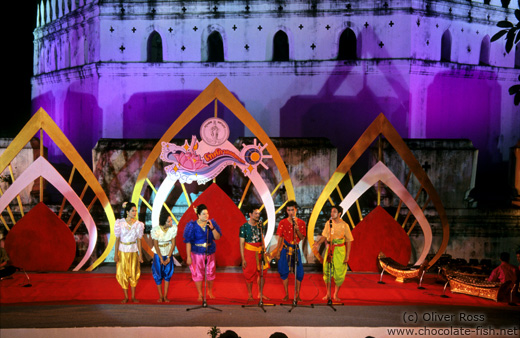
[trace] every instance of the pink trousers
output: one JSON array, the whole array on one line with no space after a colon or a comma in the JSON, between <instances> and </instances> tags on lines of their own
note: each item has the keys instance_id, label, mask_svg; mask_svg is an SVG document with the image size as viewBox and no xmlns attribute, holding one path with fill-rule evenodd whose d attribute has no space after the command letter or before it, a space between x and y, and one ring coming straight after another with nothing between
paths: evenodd
<instances>
[{"instance_id":1,"label":"pink trousers","mask_svg":"<svg viewBox=\"0 0 520 338\"><path fill-rule=\"evenodd\" d=\"M193 281L198 282L204 280L205 267L204 266L205 254L196 254L192 252L191 255L192 263L190 266L190 270L192 274ZM207 256L208 261L207 266L207 280L210 281L215 279L216 275L216 270L215 253Z\"/></svg>"}]
</instances>

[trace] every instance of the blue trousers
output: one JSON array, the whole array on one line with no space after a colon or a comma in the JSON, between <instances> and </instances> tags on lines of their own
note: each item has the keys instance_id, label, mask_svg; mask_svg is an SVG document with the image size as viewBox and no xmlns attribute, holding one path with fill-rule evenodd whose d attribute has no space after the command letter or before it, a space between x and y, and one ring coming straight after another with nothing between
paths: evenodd
<instances>
[{"instance_id":1,"label":"blue trousers","mask_svg":"<svg viewBox=\"0 0 520 338\"><path fill-rule=\"evenodd\" d=\"M159 285L162 283L162 280L169 282L173 274L174 270L174 266L173 257L170 257L170 262L166 265L161 264L158 254L154 254L152 266L152 274L156 284ZM167 260L167 256L163 256L163 260Z\"/></svg>"},{"instance_id":2,"label":"blue trousers","mask_svg":"<svg viewBox=\"0 0 520 338\"><path fill-rule=\"evenodd\" d=\"M286 244L281 251L280 258L278 262L278 271L281 278L283 280L287 279L291 268L294 267L294 263L295 255L297 255L298 259L296 269L296 273L295 275L297 280L301 282L304 276L303 266L301 258L300 251L297 245L292 246L295 250L288 250L287 246L291 246L290 244ZM292 255L288 255L288 251L292 251Z\"/></svg>"}]
</instances>

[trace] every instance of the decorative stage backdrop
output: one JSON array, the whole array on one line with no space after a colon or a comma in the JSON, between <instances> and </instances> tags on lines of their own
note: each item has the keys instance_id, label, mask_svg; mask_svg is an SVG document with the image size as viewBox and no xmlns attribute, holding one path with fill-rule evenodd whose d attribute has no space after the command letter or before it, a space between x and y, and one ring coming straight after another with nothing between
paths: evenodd
<instances>
[{"instance_id":1,"label":"decorative stage backdrop","mask_svg":"<svg viewBox=\"0 0 520 338\"><path fill-rule=\"evenodd\" d=\"M299 200L285 162L274 143L246 109L219 80L215 79L171 125L134 170L139 170L136 176L126 177L124 184L133 184L132 202L138 205L140 219L157 226L161 209L169 212L178 228L177 245L181 256L185 259L185 246L182 240L182 233L187 222L196 218L193 207L203 203L209 207L210 216L222 227L223 237L218 241L217 262L218 266L236 266L240 264L238 229L246 221L244 201L248 195L254 195L266 216L266 247L273 239L278 219L282 218L285 204L289 200ZM308 239L302 244L302 249L309 250L314 243L318 221L328 218L328 212L333 205L341 205L345 211L343 218L351 226L354 239L349 265L353 271L379 271L378 256L381 252L401 265L414 264L419 265L428 260L431 266L444 253L449 239L449 227L443 205L426 172L386 117L381 113L365 131L338 166L316 201L308 220ZM0 171L6 169L21 150L38 132L41 141L45 132L70 160L71 169L68 181L41 155L17 178L11 173L13 184L0 196L1 223L9 232L6 239L6 248L15 265L36 271L91 270L102 264L115 244L114 229L115 216L106 194L90 169L46 112L40 109L0 157ZM40 190L40 202L25 215L23 203L17 203L21 218L15 221L13 212L19 192L35 180L39 180L41 188L45 180L62 195L62 203L55 212L43 202L43 189ZM235 146L229 139L230 131L225 119L218 116L223 107L255 135L251 143L244 142ZM383 137L405 164L406 179L402 182L384 163L383 152ZM229 197L230 182L217 182L219 175L230 168L243 176L240 201L235 201ZM181 143L171 143L177 134L189 123L205 115L213 102L213 113L200 124L200 135L195 135ZM89 241L88 248L78 264L73 266L76 248L73 236L82 224L86 228ZM439 247L432 248L433 237L431 226L423 211L431 204L443 229ZM101 254L88 266L97 244L99 222L109 225L110 238L107 245L96 249ZM355 183L353 170L359 173L364 154L377 149L377 161L369 170L356 175L359 179ZM417 224L422 232L422 243L417 247L413 247L409 237ZM81 174L84 184L78 192L72 185L75 172ZM386 196L393 195L391 208L380 203L383 189ZM188 193L187 186L198 185L203 191L194 197ZM151 251L147 241L143 238L143 249L151 255ZM318 260L322 259L321 250L313 253ZM409 191L409 181L414 182L415 191ZM103 210L102 215L97 214L93 218L93 210ZM5 220L8 215L12 225ZM165 168L161 174L157 168Z\"/></svg>"}]
</instances>

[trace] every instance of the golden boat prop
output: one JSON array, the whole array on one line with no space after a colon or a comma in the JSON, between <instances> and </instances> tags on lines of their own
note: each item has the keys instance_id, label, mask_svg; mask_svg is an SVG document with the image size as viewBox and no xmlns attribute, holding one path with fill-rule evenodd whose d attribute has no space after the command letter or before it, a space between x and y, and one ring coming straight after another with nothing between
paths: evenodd
<instances>
[{"instance_id":1,"label":"golden boat prop","mask_svg":"<svg viewBox=\"0 0 520 338\"><path fill-rule=\"evenodd\" d=\"M500 300L507 300L508 297L511 304L512 303L514 290L516 290L516 285L510 282L503 283L497 282L491 282L481 277L477 277L451 270L443 269L443 273L447 280L444 289L444 293L448 283L450 286L450 291L453 293L457 293L469 295L492 300L496 302ZM444 294L443 292L443 297L448 297Z\"/></svg>"},{"instance_id":2,"label":"golden boat prop","mask_svg":"<svg viewBox=\"0 0 520 338\"><path fill-rule=\"evenodd\" d=\"M381 273L380 278L379 284L385 284L382 280L385 271L392 275L392 276L396 277L396 282L404 283L406 279L419 278L419 288L423 289L422 285L422 281L425 273L428 269L429 265L428 261L424 261L422 265L409 265L405 266L397 262L393 259L385 255L381 252L378 256L378 261L383 270Z\"/></svg>"}]
</instances>

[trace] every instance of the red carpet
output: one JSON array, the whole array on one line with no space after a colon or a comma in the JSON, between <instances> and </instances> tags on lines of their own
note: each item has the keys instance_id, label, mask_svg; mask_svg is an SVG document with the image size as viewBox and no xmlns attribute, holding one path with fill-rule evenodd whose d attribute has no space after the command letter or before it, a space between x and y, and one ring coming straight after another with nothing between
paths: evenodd
<instances>
[{"instance_id":1,"label":"red carpet","mask_svg":"<svg viewBox=\"0 0 520 338\"><path fill-rule=\"evenodd\" d=\"M80 272L70 273L29 273L31 287L22 287L28 281L22 273L15 274L13 279L8 279L0 282L0 304L25 304L29 303L50 304L118 304L123 297L122 291L113 274ZM431 304L440 305L455 305L496 307L507 306L507 303L501 303L470 296L450 293L448 286L446 293L450 298L440 298L444 286L436 282L436 275L426 275L423 284L426 290L418 290L416 281L397 283L392 276L384 275L385 284L378 284L379 274L361 274L349 273L340 293L340 297L346 305L406 305L410 304L423 305ZM217 298L213 300L208 300L208 304L246 304L247 292L242 274L219 272L215 282L214 292ZM195 287L191 280L191 275L185 272L175 273L170 285L169 298L172 304L199 304ZM302 304L321 303L326 291L321 274L307 273L302 284ZM136 295L141 304L155 304L158 297L157 288L150 273L144 273L141 278L137 287ZM271 298L273 303L279 304L284 294L282 284L277 273L269 273L266 279L265 295ZM289 284L290 298L293 294L294 281L291 276ZM255 284L254 291L255 297L257 291Z\"/></svg>"}]
</instances>

